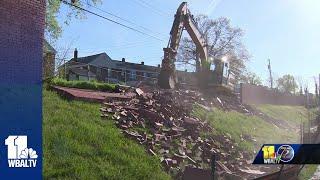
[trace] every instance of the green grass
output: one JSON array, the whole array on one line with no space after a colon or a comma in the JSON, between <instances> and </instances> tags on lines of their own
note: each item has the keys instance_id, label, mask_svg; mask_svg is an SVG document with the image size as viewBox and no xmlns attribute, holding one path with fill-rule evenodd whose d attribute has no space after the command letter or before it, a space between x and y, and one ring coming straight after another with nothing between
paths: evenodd
<instances>
[{"instance_id":1,"label":"green grass","mask_svg":"<svg viewBox=\"0 0 320 180\"><path fill-rule=\"evenodd\" d=\"M300 179L298 180L303 180L310 179L313 175L316 170L318 165L305 165L303 169L301 171L298 177Z\"/></svg>"},{"instance_id":2,"label":"green grass","mask_svg":"<svg viewBox=\"0 0 320 180\"><path fill-rule=\"evenodd\" d=\"M301 106L283 106L275 105L266 104L262 105L254 105L256 108L265 114L275 119L285 120L286 121L291 124L296 125L298 125L302 122L300 121L304 122L307 121L308 113L307 109L305 107Z\"/></svg>"},{"instance_id":3,"label":"green grass","mask_svg":"<svg viewBox=\"0 0 320 180\"><path fill-rule=\"evenodd\" d=\"M308 111L305 107L301 106L283 106L266 104L264 105L255 105L256 108L261 111L265 114L275 119L279 119L284 120L293 125L297 127L300 125L301 121L305 123L308 119ZM303 180L308 179L310 179L316 170L317 166L318 165L305 165L299 175L299 179ZM311 109L309 115L311 116L315 114L317 110L318 109Z\"/></svg>"},{"instance_id":4,"label":"green grass","mask_svg":"<svg viewBox=\"0 0 320 180\"><path fill-rule=\"evenodd\" d=\"M258 151L262 144L267 143L299 143L299 133L295 133L295 131L290 131L284 130L277 128L271 124L257 116L248 116L234 111L228 112L224 112L218 109L213 109L213 111L209 112L195 105L194 114L201 119L204 120L206 119L216 131L210 133L217 135L225 135L229 134L235 142L239 144L239 146L242 151L246 151L254 155L253 150ZM307 118L307 111L304 107L298 106L286 106L264 105L259 105L257 108L267 115L277 119L285 120L292 125L299 125L301 120L306 122ZM299 179L303 180L311 178L315 171L316 171L317 165L306 165L299 175ZM252 141L242 141L240 137L241 133L243 135L249 135L253 137L257 140L256 142Z\"/></svg>"},{"instance_id":5,"label":"green grass","mask_svg":"<svg viewBox=\"0 0 320 180\"><path fill-rule=\"evenodd\" d=\"M43 95L43 127L44 167L43 169L44 179L171 179L163 170L158 159L146 153L143 147L132 141L124 137L114 125L112 120L102 120L100 117L99 104L88 103L76 101L67 101L60 98L56 93L44 90Z\"/></svg>"},{"instance_id":6,"label":"green grass","mask_svg":"<svg viewBox=\"0 0 320 180\"><path fill-rule=\"evenodd\" d=\"M210 124L217 131L211 133L218 134L223 134L225 135L230 134L232 138L239 146L243 151L247 151L252 154L254 150L257 152L263 143L290 143L298 142L299 134L292 131L287 131L277 128L273 125L258 117L254 116L249 116L233 111L229 112L225 112L218 109L214 109L213 111L209 112L199 107L195 107L194 114L198 117L203 120L207 119ZM256 142L248 140L241 140L241 136L248 135L256 139Z\"/></svg>"},{"instance_id":7,"label":"green grass","mask_svg":"<svg viewBox=\"0 0 320 180\"><path fill-rule=\"evenodd\" d=\"M60 86L73 88L88 89L103 91L108 91L110 92L115 91L116 87L116 85L114 84L105 83L101 83L94 81L68 81L64 79L56 78L54 79L52 79L50 83L51 85L55 85Z\"/></svg>"}]
</instances>

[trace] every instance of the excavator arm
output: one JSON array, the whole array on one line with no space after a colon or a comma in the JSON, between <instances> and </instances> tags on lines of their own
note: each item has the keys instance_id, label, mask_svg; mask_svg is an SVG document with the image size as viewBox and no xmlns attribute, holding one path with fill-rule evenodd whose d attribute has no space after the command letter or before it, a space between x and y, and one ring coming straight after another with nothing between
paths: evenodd
<instances>
[{"instance_id":1,"label":"excavator arm","mask_svg":"<svg viewBox=\"0 0 320 180\"><path fill-rule=\"evenodd\" d=\"M164 58L162 61L162 65L158 80L158 83L161 88L170 89L175 88L177 81L175 70L175 65L174 65L177 52L181 38L184 28L188 33L196 46L197 57L196 62L197 65L196 70L197 72L201 72L205 70L204 64L208 59L208 55L206 43L205 39L202 36L200 32L197 27L192 15L187 7L187 3L183 2L179 7L176 12L175 17L170 33L170 39L168 45L168 47L163 49L164 51Z\"/></svg>"}]
</instances>

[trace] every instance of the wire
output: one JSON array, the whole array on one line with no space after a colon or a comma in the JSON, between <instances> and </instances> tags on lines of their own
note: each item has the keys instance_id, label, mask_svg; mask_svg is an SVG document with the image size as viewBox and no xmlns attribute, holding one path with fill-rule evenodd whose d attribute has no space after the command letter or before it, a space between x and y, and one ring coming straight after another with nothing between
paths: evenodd
<instances>
[{"instance_id":1,"label":"wire","mask_svg":"<svg viewBox=\"0 0 320 180\"><path fill-rule=\"evenodd\" d=\"M151 47L152 43L148 42L146 42L142 44L131 44L120 46L109 46L105 48L103 49L105 50L95 48L87 49L78 49L78 51L85 52L96 52L100 51L102 52L106 50L122 50L126 49L135 48L147 45L149 46L147 47ZM152 46L155 47L159 47L157 46ZM71 51L70 53L72 53Z\"/></svg>"},{"instance_id":2,"label":"wire","mask_svg":"<svg viewBox=\"0 0 320 180\"><path fill-rule=\"evenodd\" d=\"M137 24L131 21L126 19L114 14L100 8L96 6L92 5L88 2L86 2L87 5L101 11L102 12L103 12L109 15L119 19L130 24L145 30L149 32L157 34L163 36L167 38L167 35L166 35L162 33L156 32L150 29L143 26Z\"/></svg>"},{"instance_id":3,"label":"wire","mask_svg":"<svg viewBox=\"0 0 320 180\"><path fill-rule=\"evenodd\" d=\"M135 47L139 47L141 45L148 45L150 48L150 45L153 45L153 42L149 41L135 41L137 42L132 42L124 43L116 44L109 46L107 46L109 50L109 48L111 49L116 48L120 48ZM66 50L69 48L61 48L60 49ZM96 49L97 48L91 47L88 48ZM87 48L86 50L88 50Z\"/></svg>"},{"instance_id":4,"label":"wire","mask_svg":"<svg viewBox=\"0 0 320 180\"><path fill-rule=\"evenodd\" d=\"M118 22L109 18L96 13L91 11L78 6L74 4L70 3L65 0L59 0L62 2L67 5L72 6L78 9L89 13L104 19L119 25L131 30L139 33L153 38L161 41L165 41L164 40L157 37L141 31L132 27L126 25Z\"/></svg>"},{"instance_id":5,"label":"wire","mask_svg":"<svg viewBox=\"0 0 320 180\"><path fill-rule=\"evenodd\" d=\"M165 13L162 11L154 7L149 3L143 0L135 0L137 3L149 9L153 10L153 12L157 13L157 14L167 18L167 17L171 16L169 14Z\"/></svg>"}]
</instances>

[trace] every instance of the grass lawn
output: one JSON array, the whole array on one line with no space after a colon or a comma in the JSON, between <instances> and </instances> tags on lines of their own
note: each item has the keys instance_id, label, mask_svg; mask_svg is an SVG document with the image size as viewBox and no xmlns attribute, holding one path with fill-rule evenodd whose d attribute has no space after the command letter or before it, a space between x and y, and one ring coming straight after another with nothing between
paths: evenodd
<instances>
[{"instance_id":1,"label":"grass lawn","mask_svg":"<svg viewBox=\"0 0 320 180\"><path fill-rule=\"evenodd\" d=\"M229 134L235 142L237 142L242 150L247 151L253 154L253 151L258 151L264 143L297 143L299 139L299 134L292 131L287 131L277 128L273 125L258 117L254 116L249 116L233 111L229 112L225 112L218 109L214 109L213 111L209 112L197 106L194 110L194 114L198 117L203 120L207 119L211 126L215 128L216 132L212 133L228 135ZM256 141L245 140L241 140L241 135L243 136L247 135L253 137Z\"/></svg>"},{"instance_id":2,"label":"grass lawn","mask_svg":"<svg viewBox=\"0 0 320 180\"><path fill-rule=\"evenodd\" d=\"M275 105L266 104L262 105L254 105L256 108L265 114L275 119L277 119L284 120L293 125L298 126L300 125L301 121L307 121L308 116L308 112L306 108L302 106L283 106Z\"/></svg>"},{"instance_id":3,"label":"grass lawn","mask_svg":"<svg viewBox=\"0 0 320 180\"><path fill-rule=\"evenodd\" d=\"M43 95L43 127L44 167L43 169L44 179L139 179L171 179L163 170L158 159L146 153L143 147L132 141L124 137L114 125L112 120L100 120L99 104L88 103L76 101L69 101L61 99L56 93L44 90Z\"/></svg>"}]
</instances>

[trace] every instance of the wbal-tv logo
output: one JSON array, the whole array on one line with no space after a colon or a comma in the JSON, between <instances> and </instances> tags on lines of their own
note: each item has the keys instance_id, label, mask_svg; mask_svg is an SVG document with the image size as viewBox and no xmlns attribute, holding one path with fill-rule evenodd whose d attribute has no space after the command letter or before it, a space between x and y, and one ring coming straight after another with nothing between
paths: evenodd
<instances>
[{"instance_id":1,"label":"wbal-tv logo","mask_svg":"<svg viewBox=\"0 0 320 180\"><path fill-rule=\"evenodd\" d=\"M291 161L293 159L294 155L294 149L289 145L281 145L275 152L275 146L273 145L266 145L268 146L263 146L262 150L263 154L263 163L266 164L272 164L287 163Z\"/></svg>"},{"instance_id":2,"label":"wbal-tv logo","mask_svg":"<svg viewBox=\"0 0 320 180\"><path fill-rule=\"evenodd\" d=\"M31 148L28 148L27 141L27 136L23 135L19 136L11 135L5 140L5 145L7 146L8 162L8 166L12 168L16 167L17 168L29 168L36 167L38 155L37 155L36 151Z\"/></svg>"}]
</instances>

